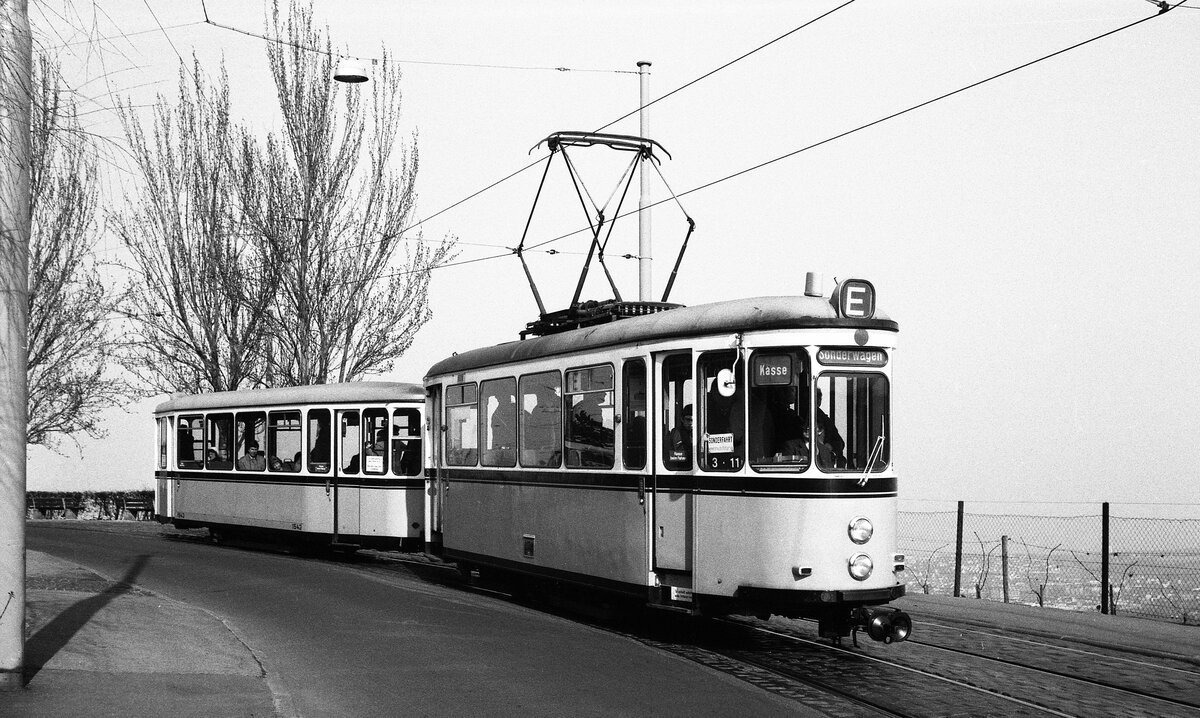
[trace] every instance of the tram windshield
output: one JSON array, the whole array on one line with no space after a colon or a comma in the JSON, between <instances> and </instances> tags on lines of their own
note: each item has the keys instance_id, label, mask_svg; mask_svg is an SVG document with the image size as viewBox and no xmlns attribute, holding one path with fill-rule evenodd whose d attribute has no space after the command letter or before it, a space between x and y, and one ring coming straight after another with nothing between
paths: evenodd
<instances>
[{"instance_id":1,"label":"tram windshield","mask_svg":"<svg viewBox=\"0 0 1200 718\"><path fill-rule=\"evenodd\" d=\"M764 473L806 471L813 462L821 472L876 472L884 470L890 462L889 426L890 422L890 386L883 374L847 371L821 373L814 379L807 354L801 347L760 350L751 355L748 370L748 455L753 470Z\"/></svg>"},{"instance_id":2,"label":"tram windshield","mask_svg":"<svg viewBox=\"0 0 1200 718\"><path fill-rule=\"evenodd\" d=\"M890 394L888 379L881 374L857 373L824 373L817 379L816 394L816 460L818 468L824 471L848 471L869 472L882 471L890 462L890 448L888 432L890 421Z\"/></svg>"},{"instance_id":3,"label":"tram windshield","mask_svg":"<svg viewBox=\"0 0 1200 718\"><path fill-rule=\"evenodd\" d=\"M811 448L809 422L809 388L811 380L806 353L801 348L763 350L753 353L750 361L749 392L749 453L752 467L759 471L803 471L811 464Z\"/></svg>"}]
</instances>

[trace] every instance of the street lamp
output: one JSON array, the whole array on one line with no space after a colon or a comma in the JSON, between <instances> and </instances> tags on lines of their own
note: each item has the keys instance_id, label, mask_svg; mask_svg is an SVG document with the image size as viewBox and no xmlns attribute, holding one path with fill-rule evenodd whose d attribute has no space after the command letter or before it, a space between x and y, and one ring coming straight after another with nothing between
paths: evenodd
<instances>
[{"instance_id":1,"label":"street lamp","mask_svg":"<svg viewBox=\"0 0 1200 718\"><path fill-rule=\"evenodd\" d=\"M333 77L337 81L352 84L365 82L369 80L366 70L365 64L361 59L345 57L341 59Z\"/></svg>"}]
</instances>

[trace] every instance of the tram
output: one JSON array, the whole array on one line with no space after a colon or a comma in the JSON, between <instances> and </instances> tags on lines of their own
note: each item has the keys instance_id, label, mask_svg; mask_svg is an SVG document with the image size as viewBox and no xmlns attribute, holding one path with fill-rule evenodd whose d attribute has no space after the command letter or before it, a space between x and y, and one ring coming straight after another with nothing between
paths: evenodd
<instances>
[{"instance_id":1,"label":"tram","mask_svg":"<svg viewBox=\"0 0 1200 718\"><path fill-rule=\"evenodd\" d=\"M414 383L363 382L177 396L155 407L157 436L156 517L180 528L206 527L216 536L237 533L272 533L293 541L323 541L338 546L420 550L423 542L426 509L424 471L424 388Z\"/></svg>"},{"instance_id":2,"label":"tram","mask_svg":"<svg viewBox=\"0 0 1200 718\"><path fill-rule=\"evenodd\" d=\"M897 478L892 465L891 388L898 324L876 309L875 288L863 279L840 282L831 297L809 290L802 296L753 298L687 307L657 303L606 302L581 306L529 328L532 338L456 354L433 365L424 380L431 423L427 538L430 548L467 569L632 596L653 606L701 615L742 614L817 618L821 635L838 639L861 627L878 641L905 640L912 626L907 614L882 605L904 594L904 557L897 551Z\"/></svg>"}]
</instances>

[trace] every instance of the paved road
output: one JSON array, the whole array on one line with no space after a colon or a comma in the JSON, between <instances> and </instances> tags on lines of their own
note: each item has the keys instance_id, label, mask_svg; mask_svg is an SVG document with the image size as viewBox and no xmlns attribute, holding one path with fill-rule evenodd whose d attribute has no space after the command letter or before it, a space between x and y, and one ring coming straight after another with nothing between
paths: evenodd
<instances>
[{"instance_id":1,"label":"paved road","mask_svg":"<svg viewBox=\"0 0 1200 718\"><path fill-rule=\"evenodd\" d=\"M801 706L709 669L650 649L644 645L499 599L422 579L411 573L166 538L153 534L91 530L80 524L32 522L27 533L28 547L203 609L223 620L261 663L280 714L292 716L503 715L701 716L809 714ZM178 651L195 650L193 645L179 645Z\"/></svg>"}]
</instances>

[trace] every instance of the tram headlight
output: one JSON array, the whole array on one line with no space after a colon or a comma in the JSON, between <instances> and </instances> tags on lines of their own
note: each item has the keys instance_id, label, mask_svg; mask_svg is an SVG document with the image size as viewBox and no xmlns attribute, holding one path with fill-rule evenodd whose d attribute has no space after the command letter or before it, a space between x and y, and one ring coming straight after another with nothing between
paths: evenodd
<instances>
[{"instance_id":1,"label":"tram headlight","mask_svg":"<svg viewBox=\"0 0 1200 718\"><path fill-rule=\"evenodd\" d=\"M848 562L848 570L852 578L858 581L866 580L871 574L873 569L873 561L867 554L859 553L850 558Z\"/></svg>"},{"instance_id":2,"label":"tram headlight","mask_svg":"<svg viewBox=\"0 0 1200 718\"><path fill-rule=\"evenodd\" d=\"M867 543L871 538L873 534L873 525L866 517L857 517L851 521L848 527L848 534L850 539L856 544L861 545Z\"/></svg>"}]
</instances>

